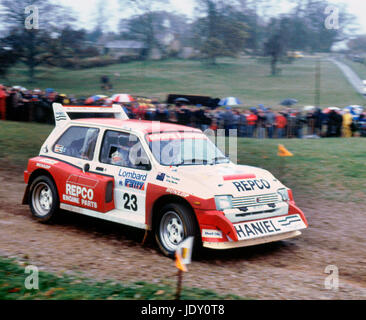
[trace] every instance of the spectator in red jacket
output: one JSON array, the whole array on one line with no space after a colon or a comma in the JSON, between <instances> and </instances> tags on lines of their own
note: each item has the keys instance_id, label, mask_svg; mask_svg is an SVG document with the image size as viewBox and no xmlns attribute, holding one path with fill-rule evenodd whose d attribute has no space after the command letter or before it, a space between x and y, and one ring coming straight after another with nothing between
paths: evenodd
<instances>
[{"instance_id":1,"label":"spectator in red jacket","mask_svg":"<svg viewBox=\"0 0 366 320\"><path fill-rule=\"evenodd\" d=\"M252 111L251 112L247 117L247 127L248 137L251 138L253 137L255 128L258 120L258 116Z\"/></svg>"},{"instance_id":2,"label":"spectator in red jacket","mask_svg":"<svg viewBox=\"0 0 366 320\"><path fill-rule=\"evenodd\" d=\"M0 86L0 120L6 120L6 101L7 95L5 91L3 86L1 84Z\"/></svg>"},{"instance_id":3,"label":"spectator in red jacket","mask_svg":"<svg viewBox=\"0 0 366 320\"><path fill-rule=\"evenodd\" d=\"M285 116L281 113L277 113L276 118L276 122L277 136L278 138L282 138L284 137L285 129L287 124L287 120Z\"/></svg>"}]
</instances>

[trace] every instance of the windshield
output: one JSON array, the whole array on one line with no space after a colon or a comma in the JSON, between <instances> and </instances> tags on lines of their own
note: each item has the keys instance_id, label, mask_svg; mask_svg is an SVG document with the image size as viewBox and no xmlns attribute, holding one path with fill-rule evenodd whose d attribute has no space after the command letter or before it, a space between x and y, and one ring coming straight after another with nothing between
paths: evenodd
<instances>
[{"instance_id":1,"label":"windshield","mask_svg":"<svg viewBox=\"0 0 366 320\"><path fill-rule=\"evenodd\" d=\"M151 134L146 137L150 148L155 158L161 165L170 166L193 165L204 165L230 162L221 151L202 133L185 133L178 132L174 133Z\"/></svg>"}]
</instances>

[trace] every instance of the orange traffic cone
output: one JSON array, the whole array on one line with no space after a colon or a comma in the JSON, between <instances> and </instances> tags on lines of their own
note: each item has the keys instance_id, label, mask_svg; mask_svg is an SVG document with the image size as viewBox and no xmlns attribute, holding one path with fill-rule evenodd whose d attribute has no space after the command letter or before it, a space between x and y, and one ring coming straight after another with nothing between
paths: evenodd
<instances>
[{"instance_id":1,"label":"orange traffic cone","mask_svg":"<svg viewBox=\"0 0 366 320\"><path fill-rule=\"evenodd\" d=\"M285 148L281 143L279 146L278 144L278 156L283 157L292 157L293 155L293 153L292 153Z\"/></svg>"}]
</instances>

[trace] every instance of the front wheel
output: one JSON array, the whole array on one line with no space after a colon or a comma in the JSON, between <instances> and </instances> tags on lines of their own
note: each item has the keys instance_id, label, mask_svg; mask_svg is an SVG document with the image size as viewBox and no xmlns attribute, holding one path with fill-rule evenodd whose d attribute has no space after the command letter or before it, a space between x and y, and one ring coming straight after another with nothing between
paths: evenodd
<instances>
[{"instance_id":1,"label":"front wheel","mask_svg":"<svg viewBox=\"0 0 366 320\"><path fill-rule=\"evenodd\" d=\"M53 181L47 176L41 176L36 178L31 185L29 195L29 202L31 211L34 217L39 221L44 223L53 221L58 213L59 207L59 200L57 190L55 185Z\"/></svg>"},{"instance_id":2,"label":"front wheel","mask_svg":"<svg viewBox=\"0 0 366 320\"><path fill-rule=\"evenodd\" d=\"M155 238L158 245L161 250L166 256L173 257L178 246L183 240L190 236L194 236L196 241L194 247L196 247L198 242L197 240L198 230L197 225L192 212L187 206L176 203L164 205L158 217L155 227Z\"/></svg>"}]
</instances>

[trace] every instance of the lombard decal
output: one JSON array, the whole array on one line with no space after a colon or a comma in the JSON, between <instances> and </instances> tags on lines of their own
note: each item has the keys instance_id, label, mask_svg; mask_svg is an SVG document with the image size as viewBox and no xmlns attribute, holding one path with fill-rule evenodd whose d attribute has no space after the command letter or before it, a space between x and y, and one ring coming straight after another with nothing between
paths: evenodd
<instances>
[{"instance_id":1,"label":"lombard decal","mask_svg":"<svg viewBox=\"0 0 366 320\"><path fill-rule=\"evenodd\" d=\"M132 172L128 171L125 171L121 168L118 174L119 176L125 178L123 182L123 180L119 181L119 185L122 186L129 188L141 190L145 190L145 183L147 178L147 174L139 174L133 171Z\"/></svg>"},{"instance_id":2,"label":"lombard decal","mask_svg":"<svg viewBox=\"0 0 366 320\"><path fill-rule=\"evenodd\" d=\"M271 187L270 183L267 180L263 179L255 179L253 180L245 180L232 182L239 192L251 191L258 190L270 189Z\"/></svg>"},{"instance_id":3,"label":"lombard decal","mask_svg":"<svg viewBox=\"0 0 366 320\"><path fill-rule=\"evenodd\" d=\"M65 193L62 197L64 201L70 202L79 205L85 206L93 209L97 209L98 207L97 203L94 201L94 190L99 181L91 179L77 176L78 175L71 175L66 183ZM79 179L81 179L83 183L75 182Z\"/></svg>"},{"instance_id":4,"label":"lombard decal","mask_svg":"<svg viewBox=\"0 0 366 320\"><path fill-rule=\"evenodd\" d=\"M144 181L145 182L147 178L147 174L139 174L133 171L132 172L128 171L125 171L122 169L121 168L118 174L120 177L127 178L140 181Z\"/></svg>"},{"instance_id":5,"label":"lombard decal","mask_svg":"<svg viewBox=\"0 0 366 320\"><path fill-rule=\"evenodd\" d=\"M36 163L36 166L44 169L48 169L47 170L51 168L51 166L49 165L43 164L45 163Z\"/></svg>"},{"instance_id":6,"label":"lombard decal","mask_svg":"<svg viewBox=\"0 0 366 320\"><path fill-rule=\"evenodd\" d=\"M171 188L167 188L166 191L168 193L180 196L185 198L189 196L189 194L187 193L182 192Z\"/></svg>"}]
</instances>

